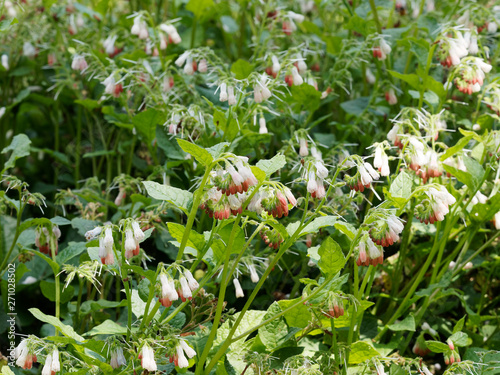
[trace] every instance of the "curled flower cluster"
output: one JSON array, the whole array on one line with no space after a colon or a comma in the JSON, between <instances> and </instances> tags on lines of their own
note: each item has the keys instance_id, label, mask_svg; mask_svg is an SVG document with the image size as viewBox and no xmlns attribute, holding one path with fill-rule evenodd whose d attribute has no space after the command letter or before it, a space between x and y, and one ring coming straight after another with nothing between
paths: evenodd
<instances>
[{"instance_id":1,"label":"curled flower cluster","mask_svg":"<svg viewBox=\"0 0 500 375\"><path fill-rule=\"evenodd\" d=\"M375 243L384 247L392 245L399 240L399 235L404 228L404 226L400 218L392 214L388 215L385 215L374 222L371 227L369 233L371 238Z\"/></svg>"},{"instance_id":2,"label":"curled flower cluster","mask_svg":"<svg viewBox=\"0 0 500 375\"><path fill-rule=\"evenodd\" d=\"M277 230L264 227L260 232L260 234L265 243L271 248L277 249L282 242L283 242L283 238L279 232Z\"/></svg>"},{"instance_id":3,"label":"curled flower cluster","mask_svg":"<svg viewBox=\"0 0 500 375\"><path fill-rule=\"evenodd\" d=\"M329 292L327 297L326 300L326 304L328 308L328 311L323 311L322 313L326 316L330 318L338 318L344 315L345 313L343 298L338 294L337 293Z\"/></svg>"},{"instance_id":4,"label":"curled flower cluster","mask_svg":"<svg viewBox=\"0 0 500 375\"><path fill-rule=\"evenodd\" d=\"M430 223L432 224L437 221L443 221L445 216L449 211L449 206L455 204L456 200L454 196L450 194L444 186L440 186L436 187L430 187L425 193L429 199L425 199L415 207L415 215L421 222L426 224Z\"/></svg>"},{"instance_id":5,"label":"curled flower cluster","mask_svg":"<svg viewBox=\"0 0 500 375\"><path fill-rule=\"evenodd\" d=\"M232 159L233 164L229 163L226 163L226 169L219 168L212 176L213 183L217 189L228 196L249 191L249 187L256 185L258 182L250 168L247 162L249 160L244 157L236 157Z\"/></svg>"},{"instance_id":6,"label":"curled flower cluster","mask_svg":"<svg viewBox=\"0 0 500 375\"><path fill-rule=\"evenodd\" d=\"M455 73L456 77L454 81L457 88L461 92L469 95L476 92L479 92L484 81L485 77L485 73L489 73L493 67L489 64L483 61L483 59L475 57L468 57L470 58L464 59L465 63L459 65L456 69Z\"/></svg>"},{"instance_id":7,"label":"curled flower cluster","mask_svg":"<svg viewBox=\"0 0 500 375\"><path fill-rule=\"evenodd\" d=\"M356 191L363 192L365 188L370 188L371 184L374 180L378 180L380 177L379 173L374 169L370 163L365 162L357 165L357 171L356 175L352 177L347 174L345 176L345 180L350 189Z\"/></svg>"},{"instance_id":8,"label":"curled flower cluster","mask_svg":"<svg viewBox=\"0 0 500 375\"><path fill-rule=\"evenodd\" d=\"M443 37L439 42L438 57L440 61L442 66L450 68L449 67L458 65L463 57L467 56L468 52L467 43L460 31L456 31L456 39L451 38L447 37Z\"/></svg>"},{"instance_id":9,"label":"curled flower cluster","mask_svg":"<svg viewBox=\"0 0 500 375\"><path fill-rule=\"evenodd\" d=\"M51 255L51 244L55 245L54 246L54 254L57 255L58 253L58 241L61 236L61 231L57 225L53 225L51 233L46 227L37 227L35 234L35 245L39 248L40 252L44 254Z\"/></svg>"},{"instance_id":10,"label":"curled flower cluster","mask_svg":"<svg viewBox=\"0 0 500 375\"><path fill-rule=\"evenodd\" d=\"M375 266L383 263L383 249L374 243L369 237L365 235L360 241L358 245L358 257L355 263L359 266L367 266L371 265Z\"/></svg>"},{"instance_id":11,"label":"curled flower cluster","mask_svg":"<svg viewBox=\"0 0 500 375\"><path fill-rule=\"evenodd\" d=\"M174 280L170 274L166 272L159 273L159 288L160 286L159 299L160 303L165 307L171 307L172 303L180 298L184 302L187 300L191 300L193 296L192 293L200 287L198 283L189 270L185 269L178 280Z\"/></svg>"},{"instance_id":12,"label":"curled flower cluster","mask_svg":"<svg viewBox=\"0 0 500 375\"><path fill-rule=\"evenodd\" d=\"M192 358L196 355L196 351L190 347L186 341L181 339L175 347L172 354L166 354L167 357L169 357L169 362L180 368L187 368L189 365L189 360L185 357Z\"/></svg>"}]
</instances>

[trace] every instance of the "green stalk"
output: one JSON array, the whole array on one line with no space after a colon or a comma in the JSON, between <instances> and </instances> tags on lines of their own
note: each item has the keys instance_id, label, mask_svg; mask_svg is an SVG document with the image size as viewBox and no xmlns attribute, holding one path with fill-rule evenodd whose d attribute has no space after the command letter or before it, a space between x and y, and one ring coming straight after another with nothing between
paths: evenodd
<instances>
[{"instance_id":1,"label":"green stalk","mask_svg":"<svg viewBox=\"0 0 500 375\"><path fill-rule=\"evenodd\" d=\"M55 316L58 320L60 317L60 280L59 273L55 274L54 273L55 281ZM50 235L50 247L52 260L53 260L56 264L57 262L55 251L56 243L55 237L51 234ZM56 328L55 335L56 336L58 336L58 331ZM51 228L50 227L49 232L51 232Z\"/></svg>"},{"instance_id":2,"label":"green stalk","mask_svg":"<svg viewBox=\"0 0 500 375\"><path fill-rule=\"evenodd\" d=\"M349 329L347 344L349 348L352 343L354 332L354 327L356 323L356 310L353 305L353 312L351 317L351 321ZM354 287L353 293L354 297L358 300L359 288L359 269L358 265L354 262L354 280L353 289ZM350 353L349 349L346 353L345 364L349 363L349 357ZM347 366L344 366L343 371L344 374L347 374Z\"/></svg>"},{"instance_id":3,"label":"green stalk","mask_svg":"<svg viewBox=\"0 0 500 375\"><path fill-rule=\"evenodd\" d=\"M437 44L432 44L432 46L429 52L427 59L425 73L424 77L428 76L434 53L437 46ZM419 90L420 94L419 102L418 107L419 111L422 108L425 89L422 84L422 88Z\"/></svg>"},{"instance_id":4,"label":"green stalk","mask_svg":"<svg viewBox=\"0 0 500 375\"><path fill-rule=\"evenodd\" d=\"M204 186L205 186L210 174L212 168L212 164L206 170L201 183L200 186L195 193L195 197L193 203L188 219L185 230L184 232L176 259L176 261L180 261L182 259L183 255L189 236L191 229L193 224L202 198L203 190Z\"/></svg>"},{"instance_id":5,"label":"green stalk","mask_svg":"<svg viewBox=\"0 0 500 375\"><path fill-rule=\"evenodd\" d=\"M158 264L156 272L153 283L151 283L149 291L148 299L144 311L145 315L144 315L139 328L139 331L143 331L142 330L146 324L147 323L153 318L156 312L159 307L159 302L156 303L156 311L153 311L148 317L149 307L155 295L155 283L158 277L159 272L162 267L162 263ZM155 308L152 309L155 310Z\"/></svg>"},{"instance_id":6,"label":"green stalk","mask_svg":"<svg viewBox=\"0 0 500 375\"><path fill-rule=\"evenodd\" d=\"M20 229L19 231L23 211L25 207L26 204L22 202L22 195L20 189L19 191L19 201L20 207L18 212L17 213L16 229L13 241L10 248L2 262L0 269L1 274L0 277L1 278L5 272L9 259L15 247L17 240L21 234Z\"/></svg>"},{"instance_id":7,"label":"green stalk","mask_svg":"<svg viewBox=\"0 0 500 375\"><path fill-rule=\"evenodd\" d=\"M82 128L82 106L78 106L77 117L76 143L75 152L76 152L75 159L75 169L74 173L75 185L77 189L79 187L80 171L81 138Z\"/></svg>"}]
</instances>

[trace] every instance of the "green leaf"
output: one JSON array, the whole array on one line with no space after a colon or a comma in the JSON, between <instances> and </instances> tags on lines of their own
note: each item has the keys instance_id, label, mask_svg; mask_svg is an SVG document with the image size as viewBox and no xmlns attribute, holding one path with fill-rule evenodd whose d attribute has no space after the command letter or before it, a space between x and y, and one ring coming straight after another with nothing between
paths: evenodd
<instances>
[{"instance_id":1,"label":"green leaf","mask_svg":"<svg viewBox=\"0 0 500 375\"><path fill-rule=\"evenodd\" d=\"M132 311L136 318L140 318L145 315L146 309L146 302L145 302L140 298L139 293L136 289L133 289L131 298L132 300ZM147 314L150 314L154 306L157 301L157 298L154 298L152 303L151 303L147 312ZM161 315L160 316L160 311L158 310L155 315L155 319L159 319Z\"/></svg>"},{"instance_id":2,"label":"green leaf","mask_svg":"<svg viewBox=\"0 0 500 375\"><path fill-rule=\"evenodd\" d=\"M301 233L300 236L311 233L317 233L319 229L325 227L334 226L337 221L337 218L333 216L322 216L315 219L304 228Z\"/></svg>"},{"instance_id":3,"label":"green leaf","mask_svg":"<svg viewBox=\"0 0 500 375\"><path fill-rule=\"evenodd\" d=\"M467 334L459 331L452 334L453 335L448 338L456 345L454 346L463 347L467 346L472 342L469 338Z\"/></svg>"},{"instance_id":4,"label":"green leaf","mask_svg":"<svg viewBox=\"0 0 500 375\"><path fill-rule=\"evenodd\" d=\"M304 83L298 86L296 85L292 86L290 90L292 95L287 101L294 103L307 109L311 113L315 111L319 107L321 100L321 93L312 86L306 83Z\"/></svg>"},{"instance_id":5,"label":"green leaf","mask_svg":"<svg viewBox=\"0 0 500 375\"><path fill-rule=\"evenodd\" d=\"M467 315L464 315L455 325L453 329L453 334L454 334L458 332L462 331L465 324L465 322Z\"/></svg>"},{"instance_id":6,"label":"green leaf","mask_svg":"<svg viewBox=\"0 0 500 375\"><path fill-rule=\"evenodd\" d=\"M235 119L233 118L228 119L225 114L218 109L214 108L213 121L215 126L224 133L224 138L232 142L237 135L240 129Z\"/></svg>"},{"instance_id":7,"label":"green leaf","mask_svg":"<svg viewBox=\"0 0 500 375\"><path fill-rule=\"evenodd\" d=\"M393 331L410 331L415 332L415 320L412 314L410 313L404 320L393 324L387 327Z\"/></svg>"},{"instance_id":8,"label":"green leaf","mask_svg":"<svg viewBox=\"0 0 500 375\"><path fill-rule=\"evenodd\" d=\"M350 17L348 22L343 24L345 29L354 31L363 35L363 36L367 36L371 31L368 26L368 21L357 15L353 15L355 16Z\"/></svg>"},{"instance_id":9,"label":"green leaf","mask_svg":"<svg viewBox=\"0 0 500 375\"><path fill-rule=\"evenodd\" d=\"M43 295L52 302L56 302L56 290L55 283L44 280L40 281L40 287ZM60 304L64 304L70 301L74 294L74 288L70 285L63 290L64 285L62 282L59 287L60 291Z\"/></svg>"},{"instance_id":10,"label":"green leaf","mask_svg":"<svg viewBox=\"0 0 500 375\"><path fill-rule=\"evenodd\" d=\"M2 368L1 372L0 374L3 375L15 375L15 374L7 365L3 365Z\"/></svg>"},{"instance_id":11,"label":"green leaf","mask_svg":"<svg viewBox=\"0 0 500 375\"><path fill-rule=\"evenodd\" d=\"M430 90L435 93L439 96L439 98L443 99L445 98L447 93L445 89L444 90L444 85L440 82L436 81L432 76L427 75L423 80L423 88L426 89Z\"/></svg>"},{"instance_id":12,"label":"green leaf","mask_svg":"<svg viewBox=\"0 0 500 375\"><path fill-rule=\"evenodd\" d=\"M190 230L189 237L188 236L187 246L195 249L199 252L202 250L205 244L205 240L203 235L196 232L197 231ZM180 224L169 222L167 224L170 235L174 238L180 243L182 240L185 230L184 226Z\"/></svg>"},{"instance_id":13,"label":"green leaf","mask_svg":"<svg viewBox=\"0 0 500 375\"><path fill-rule=\"evenodd\" d=\"M72 327L68 325L63 324L59 319L53 316L47 315L43 313L37 308L30 308L29 310L34 317L43 322L50 324L58 329L64 336L72 338L77 341L84 342L84 338L76 333Z\"/></svg>"},{"instance_id":14,"label":"green leaf","mask_svg":"<svg viewBox=\"0 0 500 375\"><path fill-rule=\"evenodd\" d=\"M101 334L109 335L127 335L127 327L119 324L109 319L94 327L89 331L83 334L85 336L103 335Z\"/></svg>"},{"instance_id":15,"label":"green leaf","mask_svg":"<svg viewBox=\"0 0 500 375\"><path fill-rule=\"evenodd\" d=\"M280 317L259 328L258 332L261 340L264 345L271 351L272 351L281 345L283 341L283 338L287 336L288 332L287 326L282 317ZM278 314L282 312L282 310L278 302L273 302L262 319L262 321L269 319Z\"/></svg>"},{"instance_id":16,"label":"green leaf","mask_svg":"<svg viewBox=\"0 0 500 375\"><path fill-rule=\"evenodd\" d=\"M311 320L311 313L306 305L300 303L297 307L292 309L284 314L284 318L290 327L304 328L308 325ZM282 310L286 310L286 309L302 300L300 298L289 300L283 300L277 301Z\"/></svg>"},{"instance_id":17,"label":"green leaf","mask_svg":"<svg viewBox=\"0 0 500 375\"><path fill-rule=\"evenodd\" d=\"M204 166L209 166L213 159L211 155L208 151L201 147L195 144L180 138L178 138L177 141L180 147L187 153L191 154L198 162Z\"/></svg>"},{"instance_id":18,"label":"green leaf","mask_svg":"<svg viewBox=\"0 0 500 375\"><path fill-rule=\"evenodd\" d=\"M254 70L255 66L252 64L244 60L240 59L239 59L231 65L231 72L235 74L235 78L238 80L242 80L247 78Z\"/></svg>"},{"instance_id":19,"label":"green leaf","mask_svg":"<svg viewBox=\"0 0 500 375\"><path fill-rule=\"evenodd\" d=\"M346 262L344 255L340 247L334 240L328 237L323 241L318 251L320 258L318 265L322 272L328 275L335 274L343 268Z\"/></svg>"},{"instance_id":20,"label":"green leaf","mask_svg":"<svg viewBox=\"0 0 500 375\"><path fill-rule=\"evenodd\" d=\"M402 74L398 72L390 70L388 72L394 77L403 81L407 83L412 87L419 91L420 88L420 80L418 75L414 74Z\"/></svg>"},{"instance_id":21,"label":"green leaf","mask_svg":"<svg viewBox=\"0 0 500 375\"><path fill-rule=\"evenodd\" d=\"M166 201L172 204L186 213L188 213L188 211L192 202L193 196L191 192L166 185L160 184L156 182L150 181L143 181L144 186L145 186L148 193L152 198Z\"/></svg>"},{"instance_id":22,"label":"green leaf","mask_svg":"<svg viewBox=\"0 0 500 375\"><path fill-rule=\"evenodd\" d=\"M252 172L259 182L260 182L264 181L266 177L266 173L260 169L261 168L254 166L249 167L251 168Z\"/></svg>"},{"instance_id":23,"label":"green leaf","mask_svg":"<svg viewBox=\"0 0 500 375\"><path fill-rule=\"evenodd\" d=\"M132 122L140 135L148 146L148 147L152 145L156 135L156 128L160 123L162 118L161 113L153 108L150 108L145 111L139 113L133 117Z\"/></svg>"},{"instance_id":24,"label":"green leaf","mask_svg":"<svg viewBox=\"0 0 500 375\"><path fill-rule=\"evenodd\" d=\"M437 353L447 353L451 350L450 349L448 345L438 341L433 340L429 340L425 342L427 346L432 352Z\"/></svg>"},{"instance_id":25,"label":"green leaf","mask_svg":"<svg viewBox=\"0 0 500 375\"><path fill-rule=\"evenodd\" d=\"M208 9L215 6L213 0L189 0L189 1L186 6L186 10L191 11L195 16L195 17L199 18L207 13Z\"/></svg>"},{"instance_id":26,"label":"green leaf","mask_svg":"<svg viewBox=\"0 0 500 375\"><path fill-rule=\"evenodd\" d=\"M65 264L67 262L71 259L79 255L85 251L86 249L86 243L84 242L69 242L67 247L61 250L60 251L56 257L57 263L61 265Z\"/></svg>"},{"instance_id":27,"label":"green leaf","mask_svg":"<svg viewBox=\"0 0 500 375\"><path fill-rule=\"evenodd\" d=\"M352 100L346 101L340 104L341 107L346 113L351 114L356 116L360 116L368 106L370 97L359 97L359 98Z\"/></svg>"},{"instance_id":28,"label":"green leaf","mask_svg":"<svg viewBox=\"0 0 500 375\"><path fill-rule=\"evenodd\" d=\"M259 324L266 313L265 311L255 310L248 310L240 322L235 331L233 337L236 337L240 335ZM228 336L229 332L232 328L234 320L237 319L240 314L240 311L232 316L232 319L226 321L221 325L217 331L217 336L214 342L214 346L222 344ZM245 335L239 340L235 342L231 343L229 348L233 351L237 351L245 345L245 340L249 335Z\"/></svg>"},{"instance_id":29,"label":"green leaf","mask_svg":"<svg viewBox=\"0 0 500 375\"><path fill-rule=\"evenodd\" d=\"M345 222L341 221L337 221L334 225L334 227L340 231L352 240L355 238L356 229L355 228L352 224Z\"/></svg>"},{"instance_id":30,"label":"green leaf","mask_svg":"<svg viewBox=\"0 0 500 375\"><path fill-rule=\"evenodd\" d=\"M285 156L281 154L277 154L271 159L262 159L255 165L259 168L268 176L272 174L282 168L286 165L286 160Z\"/></svg>"},{"instance_id":31,"label":"green leaf","mask_svg":"<svg viewBox=\"0 0 500 375\"><path fill-rule=\"evenodd\" d=\"M454 146L447 149L445 153L443 153L440 157L440 161L444 161L455 154L463 149L469 143L472 138L472 135L469 135L460 139Z\"/></svg>"},{"instance_id":32,"label":"green leaf","mask_svg":"<svg viewBox=\"0 0 500 375\"><path fill-rule=\"evenodd\" d=\"M403 208L410 197L412 192L413 180L409 174L402 170L394 180L391 185L389 191L389 197L396 205Z\"/></svg>"},{"instance_id":33,"label":"green leaf","mask_svg":"<svg viewBox=\"0 0 500 375\"><path fill-rule=\"evenodd\" d=\"M87 99L89 98L81 100L80 99L76 100L74 100L74 103L79 104L89 110L91 110L90 111L100 107L101 105L97 100Z\"/></svg>"},{"instance_id":34,"label":"green leaf","mask_svg":"<svg viewBox=\"0 0 500 375\"><path fill-rule=\"evenodd\" d=\"M351 353L349 357L349 364L355 364L360 363L370 359L376 356L381 355L379 353L373 346L366 342L361 341L357 341L351 345L350 349Z\"/></svg>"},{"instance_id":35,"label":"green leaf","mask_svg":"<svg viewBox=\"0 0 500 375\"><path fill-rule=\"evenodd\" d=\"M31 140L24 134L17 134L13 139L10 145L4 148L2 151L3 155L9 151L12 151L12 153L7 161L4 165L4 170L3 168L2 174L6 169L11 168L15 166L15 161L20 158L30 155L30 148Z\"/></svg>"},{"instance_id":36,"label":"green leaf","mask_svg":"<svg viewBox=\"0 0 500 375\"><path fill-rule=\"evenodd\" d=\"M486 200L486 203L478 203L474 205L470 215L471 220L476 222L481 223L492 220L495 214L500 211L500 194L498 193Z\"/></svg>"},{"instance_id":37,"label":"green leaf","mask_svg":"<svg viewBox=\"0 0 500 375\"><path fill-rule=\"evenodd\" d=\"M58 273L60 268L59 264L55 262L50 258L42 253L38 251L35 251L34 254L39 257L46 261L50 266L52 269L54 274L56 274Z\"/></svg>"},{"instance_id":38,"label":"green leaf","mask_svg":"<svg viewBox=\"0 0 500 375\"><path fill-rule=\"evenodd\" d=\"M230 144L231 143L225 142L221 142L211 147L206 149L211 155L212 155L213 159L217 159L226 149Z\"/></svg>"},{"instance_id":39,"label":"green leaf","mask_svg":"<svg viewBox=\"0 0 500 375\"><path fill-rule=\"evenodd\" d=\"M472 191L476 191L479 187L482 180L485 172L482 166L474 159L464 155L463 158L464 163L467 170L465 171L458 170L458 169L443 163L443 168L449 173L456 177L456 179L469 187Z\"/></svg>"}]
</instances>

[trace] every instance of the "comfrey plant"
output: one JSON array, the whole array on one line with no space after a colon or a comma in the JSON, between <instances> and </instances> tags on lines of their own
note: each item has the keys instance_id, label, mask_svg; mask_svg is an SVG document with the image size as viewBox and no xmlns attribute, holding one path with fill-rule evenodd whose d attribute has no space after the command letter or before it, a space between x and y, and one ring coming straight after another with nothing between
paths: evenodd
<instances>
[{"instance_id":1,"label":"comfrey plant","mask_svg":"<svg viewBox=\"0 0 500 375\"><path fill-rule=\"evenodd\" d=\"M195 374L455 374L488 372L498 365L498 252L500 229L500 103L498 29L500 10L493 2L421 1L220 1L28 2L5 1L0 30L0 163L0 275L3 310L18 315L7 332L11 351L2 375L25 370L54 375L59 373L124 374L176 373Z\"/></svg>"}]
</instances>

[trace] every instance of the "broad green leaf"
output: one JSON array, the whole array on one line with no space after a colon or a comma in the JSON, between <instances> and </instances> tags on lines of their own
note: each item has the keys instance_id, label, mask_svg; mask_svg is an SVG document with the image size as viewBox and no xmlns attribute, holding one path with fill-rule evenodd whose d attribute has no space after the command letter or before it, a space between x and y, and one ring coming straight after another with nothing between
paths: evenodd
<instances>
[{"instance_id":1,"label":"broad green leaf","mask_svg":"<svg viewBox=\"0 0 500 375\"><path fill-rule=\"evenodd\" d=\"M127 335L127 327L119 324L109 319L94 327L89 331L83 334L85 336L103 335Z\"/></svg>"},{"instance_id":2,"label":"broad green leaf","mask_svg":"<svg viewBox=\"0 0 500 375\"><path fill-rule=\"evenodd\" d=\"M19 134L14 136L12 141L10 145L4 148L2 151L3 155L9 151L13 151L5 164L2 173L7 169L15 166L15 161L20 158L30 155L30 148L31 140L24 134Z\"/></svg>"},{"instance_id":3,"label":"broad green leaf","mask_svg":"<svg viewBox=\"0 0 500 375\"><path fill-rule=\"evenodd\" d=\"M286 160L285 156L281 154L278 154L271 159L262 159L255 165L260 169L268 176L274 173L285 166L286 164Z\"/></svg>"},{"instance_id":4,"label":"broad green leaf","mask_svg":"<svg viewBox=\"0 0 500 375\"><path fill-rule=\"evenodd\" d=\"M423 79L423 88L426 89L430 90L438 95L440 99L444 99L446 96L446 90L444 89L444 85L440 82L436 81L432 76L428 75Z\"/></svg>"},{"instance_id":5,"label":"broad green leaf","mask_svg":"<svg viewBox=\"0 0 500 375\"><path fill-rule=\"evenodd\" d=\"M261 322L263 317L266 313L265 311L255 310L248 310L245 314L234 333L234 337L238 336L257 325ZM240 315L240 311L232 316L232 319L226 321L221 325L217 331L217 336L214 342L214 346L221 344L225 341L228 336L229 332L232 328L233 324L233 319L237 319ZM245 339L249 336L244 336L239 340L232 343L229 348L233 351L237 351L245 345Z\"/></svg>"},{"instance_id":6,"label":"broad green leaf","mask_svg":"<svg viewBox=\"0 0 500 375\"><path fill-rule=\"evenodd\" d=\"M251 168L252 172L259 182L260 182L264 181L266 177L266 173L260 169L261 168L254 166L249 167Z\"/></svg>"},{"instance_id":7,"label":"broad green leaf","mask_svg":"<svg viewBox=\"0 0 500 375\"><path fill-rule=\"evenodd\" d=\"M415 320L412 314L410 313L405 319L399 322L390 325L387 327L393 331L410 331L415 332Z\"/></svg>"},{"instance_id":8,"label":"broad green leaf","mask_svg":"<svg viewBox=\"0 0 500 375\"><path fill-rule=\"evenodd\" d=\"M346 101L340 104L340 105L345 112L359 117L368 106L370 97L359 97L359 98L352 100Z\"/></svg>"},{"instance_id":9,"label":"broad green leaf","mask_svg":"<svg viewBox=\"0 0 500 375\"><path fill-rule=\"evenodd\" d=\"M337 221L334 225L334 227L346 235L351 240L355 239L355 234L357 231L353 225L349 223L341 221Z\"/></svg>"},{"instance_id":10,"label":"broad green leaf","mask_svg":"<svg viewBox=\"0 0 500 375\"><path fill-rule=\"evenodd\" d=\"M408 200L412 192L413 180L411 176L404 171L401 171L392 183L389 190L393 198L399 198L404 199L405 203Z\"/></svg>"},{"instance_id":11,"label":"broad green leaf","mask_svg":"<svg viewBox=\"0 0 500 375\"><path fill-rule=\"evenodd\" d=\"M139 293L136 289L132 290L132 297L131 295L132 301L132 311L136 318L140 318L145 315L146 303L140 298ZM150 314L153 308L153 307L157 301L157 298L155 297L150 305L147 313ZM159 319L161 315L159 310L158 310L155 315L155 319Z\"/></svg>"},{"instance_id":12,"label":"broad green leaf","mask_svg":"<svg viewBox=\"0 0 500 375\"><path fill-rule=\"evenodd\" d=\"M388 72L394 77L403 81L407 83L412 87L419 91L420 88L420 80L417 74L402 74L398 72L390 70Z\"/></svg>"},{"instance_id":13,"label":"broad green leaf","mask_svg":"<svg viewBox=\"0 0 500 375\"><path fill-rule=\"evenodd\" d=\"M172 204L186 213L187 213L189 209L192 202L193 196L191 192L166 185L163 185L156 182L150 181L143 181L144 186L145 186L148 193L152 198L166 201Z\"/></svg>"},{"instance_id":14,"label":"broad green leaf","mask_svg":"<svg viewBox=\"0 0 500 375\"><path fill-rule=\"evenodd\" d=\"M467 315L464 315L455 325L453 329L453 334L454 334L458 332L462 331L465 324L465 322Z\"/></svg>"},{"instance_id":15,"label":"broad green leaf","mask_svg":"<svg viewBox=\"0 0 500 375\"><path fill-rule=\"evenodd\" d=\"M55 283L44 280L40 281L40 287L43 295L52 302L56 302L56 290ZM70 285L63 290L64 285L65 284L61 282L59 287L60 291L60 304L64 304L70 301L74 294L74 288Z\"/></svg>"},{"instance_id":16,"label":"broad green leaf","mask_svg":"<svg viewBox=\"0 0 500 375\"><path fill-rule=\"evenodd\" d=\"M464 155L463 158L464 163L467 170L465 171L458 170L458 169L443 163L443 167L447 172L456 177L456 179L469 187L472 191L476 191L479 187L480 182L481 182L485 172L482 166L474 159Z\"/></svg>"},{"instance_id":17,"label":"broad green leaf","mask_svg":"<svg viewBox=\"0 0 500 375\"><path fill-rule=\"evenodd\" d=\"M195 144L180 138L178 138L177 141L180 147L187 153L193 156L198 162L204 166L208 166L213 160L211 154L205 149Z\"/></svg>"},{"instance_id":18,"label":"broad green leaf","mask_svg":"<svg viewBox=\"0 0 500 375\"><path fill-rule=\"evenodd\" d=\"M0 374L3 375L15 375L15 373L8 367L10 366L4 365L2 366L2 370Z\"/></svg>"},{"instance_id":19,"label":"broad green leaf","mask_svg":"<svg viewBox=\"0 0 500 375\"><path fill-rule=\"evenodd\" d=\"M178 144L174 139L170 139L168 135L163 126L157 126L156 131L156 139L158 146L165 154L168 159L177 160L185 160L185 155L184 153Z\"/></svg>"},{"instance_id":20,"label":"broad green leaf","mask_svg":"<svg viewBox=\"0 0 500 375\"><path fill-rule=\"evenodd\" d=\"M69 242L67 247L63 249L61 249L56 257L57 263L61 265L65 264L68 261L84 252L86 249L86 243L84 242Z\"/></svg>"},{"instance_id":21,"label":"broad green leaf","mask_svg":"<svg viewBox=\"0 0 500 375\"><path fill-rule=\"evenodd\" d=\"M190 230L189 237L188 236L187 246L191 247L195 249L199 252L202 250L205 244L205 240L203 235L198 233L194 230ZM181 243L183 236L185 232L185 227L180 224L169 222L167 224L170 235L174 238L180 243Z\"/></svg>"},{"instance_id":22,"label":"broad green leaf","mask_svg":"<svg viewBox=\"0 0 500 375\"><path fill-rule=\"evenodd\" d=\"M81 342L84 341L84 338L77 334L71 326L64 324L57 318L53 316L47 315L43 313L37 308L30 308L29 310L34 317L43 322L50 324L58 329L64 336L69 337L76 340Z\"/></svg>"},{"instance_id":23,"label":"broad green leaf","mask_svg":"<svg viewBox=\"0 0 500 375\"><path fill-rule=\"evenodd\" d=\"M311 320L311 313L306 305L300 303L297 307L292 309L286 313L284 315L286 321L290 327L304 328L308 325ZM282 310L286 310L286 309L302 300L300 298L289 300L283 300L277 301Z\"/></svg>"},{"instance_id":24,"label":"broad green leaf","mask_svg":"<svg viewBox=\"0 0 500 375\"><path fill-rule=\"evenodd\" d=\"M318 254L320 257L318 264L319 267L325 274L330 275L335 274L343 268L346 262L344 255L340 247L334 240L329 237L327 237L323 242L318 250Z\"/></svg>"},{"instance_id":25,"label":"broad green leaf","mask_svg":"<svg viewBox=\"0 0 500 375\"><path fill-rule=\"evenodd\" d=\"M470 219L476 222L481 223L492 220L495 214L500 211L500 194L498 193L486 200L486 203L478 203L474 205L472 210L470 213Z\"/></svg>"},{"instance_id":26,"label":"broad green leaf","mask_svg":"<svg viewBox=\"0 0 500 375\"><path fill-rule=\"evenodd\" d=\"M271 352L278 347L283 342L283 338L287 336L288 332L287 326L282 317L274 320L262 327L258 331L259 335L262 342ZM262 321L269 319L278 314L282 312L282 309L278 303L279 302L274 302L268 309L266 313L262 319Z\"/></svg>"},{"instance_id":27,"label":"broad green leaf","mask_svg":"<svg viewBox=\"0 0 500 375\"><path fill-rule=\"evenodd\" d=\"M213 121L215 126L224 133L224 138L229 141L233 141L236 136L237 136L240 129L236 121L233 117L229 118L226 117L225 113L215 108L213 116Z\"/></svg>"},{"instance_id":28,"label":"broad green leaf","mask_svg":"<svg viewBox=\"0 0 500 375\"><path fill-rule=\"evenodd\" d=\"M368 25L368 21L365 19L357 15L353 15L355 16L350 17L348 22L343 24L345 29L354 31L363 35L363 36L367 36L371 31Z\"/></svg>"},{"instance_id":29,"label":"broad green leaf","mask_svg":"<svg viewBox=\"0 0 500 375\"><path fill-rule=\"evenodd\" d=\"M186 6L186 10L191 11L195 16L195 17L199 18L205 15L209 9L210 8L214 7L214 1L212 0L189 0L189 1Z\"/></svg>"},{"instance_id":30,"label":"broad green leaf","mask_svg":"<svg viewBox=\"0 0 500 375\"><path fill-rule=\"evenodd\" d=\"M438 341L433 340L429 340L425 342L427 346L429 349L430 350L435 353L447 353L451 350L450 349L448 345Z\"/></svg>"},{"instance_id":31,"label":"broad green leaf","mask_svg":"<svg viewBox=\"0 0 500 375\"><path fill-rule=\"evenodd\" d=\"M78 99L74 101L74 103L82 105L82 106L91 111L101 106L101 105L97 100L87 99L89 98L85 99L81 99L83 100Z\"/></svg>"},{"instance_id":32,"label":"broad green leaf","mask_svg":"<svg viewBox=\"0 0 500 375\"><path fill-rule=\"evenodd\" d=\"M313 112L319 107L321 100L321 93L312 86L306 83L304 83L298 86L296 85L292 86L290 90L292 95L288 101L295 103L299 106L307 109L308 111Z\"/></svg>"},{"instance_id":33,"label":"broad green leaf","mask_svg":"<svg viewBox=\"0 0 500 375\"><path fill-rule=\"evenodd\" d=\"M349 362L351 364L355 364L363 362L381 354L377 351L374 347L368 343L363 341L357 341L351 345L350 351Z\"/></svg>"},{"instance_id":34,"label":"broad green leaf","mask_svg":"<svg viewBox=\"0 0 500 375\"><path fill-rule=\"evenodd\" d=\"M240 59L239 59L231 65L231 72L235 74L235 78L238 80L246 79L254 70L254 65L244 60Z\"/></svg>"},{"instance_id":35,"label":"broad green leaf","mask_svg":"<svg viewBox=\"0 0 500 375\"><path fill-rule=\"evenodd\" d=\"M59 272L60 268L59 264L55 262L50 258L44 254L38 251L35 251L34 254L39 257L46 261L50 266L52 269L54 274L56 274Z\"/></svg>"},{"instance_id":36,"label":"broad green leaf","mask_svg":"<svg viewBox=\"0 0 500 375\"><path fill-rule=\"evenodd\" d=\"M133 117L132 122L139 133L147 144L150 147L155 138L156 134L156 128L161 122L162 117L160 112L152 108L150 108L145 111L139 113Z\"/></svg>"},{"instance_id":37,"label":"broad green leaf","mask_svg":"<svg viewBox=\"0 0 500 375\"><path fill-rule=\"evenodd\" d=\"M462 138L453 146L447 149L445 153L443 153L440 157L440 161L444 161L455 154L463 149L469 142L472 138L472 135L469 135Z\"/></svg>"},{"instance_id":38,"label":"broad green leaf","mask_svg":"<svg viewBox=\"0 0 500 375\"><path fill-rule=\"evenodd\" d=\"M472 343L467 334L459 331L452 334L449 338L455 345L456 346L460 347L464 347Z\"/></svg>"},{"instance_id":39,"label":"broad green leaf","mask_svg":"<svg viewBox=\"0 0 500 375\"><path fill-rule=\"evenodd\" d=\"M206 149L212 156L215 159L219 158L219 157L226 149L230 144L227 142L221 142L211 147Z\"/></svg>"},{"instance_id":40,"label":"broad green leaf","mask_svg":"<svg viewBox=\"0 0 500 375\"><path fill-rule=\"evenodd\" d=\"M319 229L325 227L334 226L337 221L337 218L333 216L322 216L315 219L304 228L301 233L300 236L311 233L317 233Z\"/></svg>"}]
</instances>

